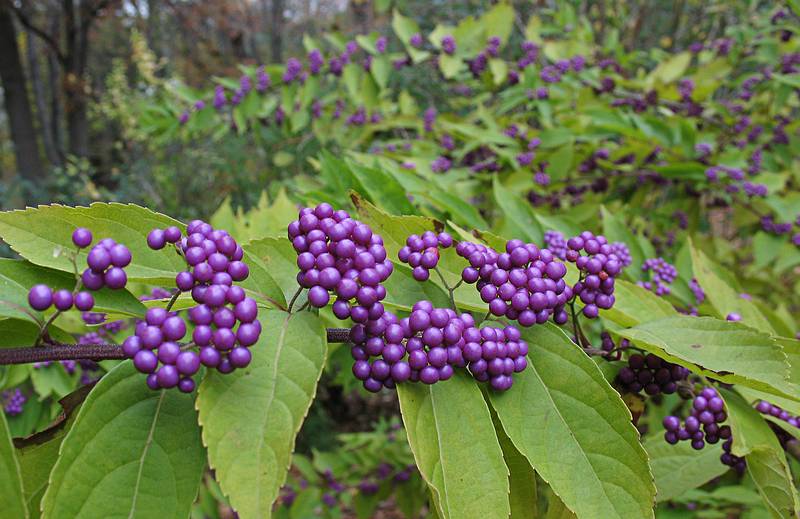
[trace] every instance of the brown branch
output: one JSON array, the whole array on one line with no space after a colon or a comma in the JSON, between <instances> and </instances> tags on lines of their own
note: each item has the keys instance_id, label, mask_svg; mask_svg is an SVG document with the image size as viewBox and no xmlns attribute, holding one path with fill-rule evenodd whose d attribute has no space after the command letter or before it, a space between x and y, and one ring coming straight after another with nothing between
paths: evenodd
<instances>
[{"instance_id":1,"label":"brown branch","mask_svg":"<svg viewBox=\"0 0 800 519\"><path fill-rule=\"evenodd\" d=\"M0 365L24 364L29 363L68 360L91 360L95 361L108 360L118 360L126 358L120 345L114 344L69 344L53 342L46 342L42 346L32 347L0 348ZM346 328L327 328L327 343L344 343L349 342L350 329Z\"/></svg>"},{"instance_id":2,"label":"brown branch","mask_svg":"<svg viewBox=\"0 0 800 519\"><path fill-rule=\"evenodd\" d=\"M66 62L66 57L62 52L59 44L51 35L33 23L27 15L23 12L21 8L16 7L11 0L0 0L10 9L14 12L17 18L22 25L45 42L51 49L59 61L63 66Z\"/></svg>"}]
</instances>

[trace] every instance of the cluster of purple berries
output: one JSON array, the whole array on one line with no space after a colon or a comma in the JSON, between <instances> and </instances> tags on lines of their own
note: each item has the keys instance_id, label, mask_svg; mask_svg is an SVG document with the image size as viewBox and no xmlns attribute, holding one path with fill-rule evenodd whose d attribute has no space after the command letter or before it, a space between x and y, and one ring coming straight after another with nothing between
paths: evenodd
<instances>
[{"instance_id":1,"label":"cluster of purple berries","mask_svg":"<svg viewBox=\"0 0 800 519\"><path fill-rule=\"evenodd\" d=\"M106 286L112 289L119 289L124 287L127 282L127 275L123 269L131 262L132 256L128 248L110 238L102 240L90 250L87 256L87 262L88 268L81 274L81 283L90 290L98 290ZM94 298L91 293L85 291L61 289L53 291L50 287L44 284L37 284L32 287L28 294L28 303L34 310L43 311L53 306L60 312L70 310L73 306L78 310L85 312L91 311L95 303ZM76 228L72 235L72 242L80 249L88 247L93 239L92 232L85 228Z\"/></svg>"},{"instance_id":2,"label":"cluster of purple berries","mask_svg":"<svg viewBox=\"0 0 800 519\"><path fill-rule=\"evenodd\" d=\"M721 425L727 418L724 401L713 387L705 387L693 400L690 416L685 419L682 426L679 417L670 415L664 418L663 423L665 430L664 438L668 443L673 445L681 441L691 441L691 446L697 450L703 449L706 443L716 444L720 439L724 440L722 447L724 452L720 457L722 463L733 468L740 473L744 472L746 462L744 458L736 456L731 453L732 441L731 428L727 425Z\"/></svg>"},{"instance_id":3,"label":"cluster of purple berries","mask_svg":"<svg viewBox=\"0 0 800 519\"><path fill-rule=\"evenodd\" d=\"M288 235L297 254L297 265L300 270L297 276L298 285L309 290L308 297L309 304L320 309L329 303L332 292L337 298L333 305L333 312L340 319L350 318L359 323L365 323L369 320L377 320L385 312L380 302L387 295L383 283L393 271L393 266L387 255L382 238L373 232L369 226L354 219L344 210L335 211L331 204L321 203L315 208L305 208L300 211L298 219L288 225Z\"/></svg>"},{"instance_id":4,"label":"cluster of purple berries","mask_svg":"<svg viewBox=\"0 0 800 519\"><path fill-rule=\"evenodd\" d=\"M685 380L689 374L689 370L681 366L668 362L653 354L642 355L633 353L628 359L628 365L622 368L618 374L618 379L623 390L632 393L637 393L643 390L649 395L656 395L660 393L671 394L677 390L679 382Z\"/></svg>"},{"instance_id":5,"label":"cluster of purple berries","mask_svg":"<svg viewBox=\"0 0 800 519\"><path fill-rule=\"evenodd\" d=\"M225 230L215 230L209 223L194 219L187 227L185 238L178 228L154 229L147 237L148 246L156 250L161 249L168 243L174 244L191 268L176 275L176 286L183 292L191 291L192 298L198 304L188 311L189 318L194 325L191 342L185 346L178 343L187 333L187 322L176 313L158 307L148 309L144 321L137 324L135 334L123 342L123 350L140 372L148 374L147 383L150 388L155 389L178 387L181 392L194 391L195 384L192 378L202 365L226 374L249 365L252 355L249 348L258 341L262 326L257 319L258 309L255 300L246 296L244 289L232 283L248 278L249 269L242 260L243 250ZM199 354L192 350L193 346L199 347Z\"/></svg>"},{"instance_id":6,"label":"cluster of purple berries","mask_svg":"<svg viewBox=\"0 0 800 519\"><path fill-rule=\"evenodd\" d=\"M422 236L414 234L408 237L406 241L406 245L398 251L398 259L412 267L412 274L414 279L421 282L427 280L430 275L430 270L436 268L440 257L439 248L450 248L453 244L453 240L452 236L445 232L437 234L432 231L426 231Z\"/></svg>"},{"instance_id":7,"label":"cluster of purple berries","mask_svg":"<svg viewBox=\"0 0 800 519\"><path fill-rule=\"evenodd\" d=\"M464 330L463 337L462 355L467 364L468 369L475 379L482 382L488 381L493 389L500 391L505 391L513 385L513 374L523 371L527 366L528 345L521 337L519 330L511 325L504 328L486 327L479 329L473 326Z\"/></svg>"},{"instance_id":8,"label":"cluster of purple berries","mask_svg":"<svg viewBox=\"0 0 800 519\"><path fill-rule=\"evenodd\" d=\"M461 241L456 247L457 254L469 261L469 266L462 270L462 279L468 283L476 283L482 300L488 304L491 314L517 320L519 324L526 327L546 322L551 316L556 324L564 324L569 317L564 307L572 297L573 290L563 279L567 272L566 265L557 260L549 249L540 249L534 244L515 239L507 242L505 252L500 253L484 245Z\"/></svg>"},{"instance_id":9,"label":"cluster of purple berries","mask_svg":"<svg viewBox=\"0 0 800 519\"><path fill-rule=\"evenodd\" d=\"M436 308L428 301L419 301L413 307L410 316L400 319L388 312L380 318L365 325L357 324L351 329L350 338L354 345L350 351L354 359L353 372L356 378L363 381L366 390L376 392L383 387L393 388L396 383L408 381L431 384L451 378L454 372L453 368L465 366L460 346L464 329L475 324L469 314L458 315L451 309Z\"/></svg>"},{"instance_id":10,"label":"cluster of purple berries","mask_svg":"<svg viewBox=\"0 0 800 519\"><path fill-rule=\"evenodd\" d=\"M587 230L578 235L567 240L566 260L575 263L581 274L581 280L574 285L573 292L585 305L582 310L584 316L591 319L598 317L600 309L610 309L615 301L614 291L615 279L622 271L628 258L618 256L616 251L620 249L619 244L609 244L604 236L593 234Z\"/></svg>"},{"instance_id":11,"label":"cluster of purple berries","mask_svg":"<svg viewBox=\"0 0 800 519\"><path fill-rule=\"evenodd\" d=\"M0 395L0 401L2 404L4 412L9 416L17 416L23 412L24 405L28 399L18 387L14 390L3 391Z\"/></svg>"},{"instance_id":12,"label":"cluster of purple berries","mask_svg":"<svg viewBox=\"0 0 800 519\"><path fill-rule=\"evenodd\" d=\"M795 427L800 428L800 417L791 415L790 413L778 406L764 400L760 400L755 407L761 414L770 415L787 423Z\"/></svg>"},{"instance_id":13,"label":"cluster of purple berries","mask_svg":"<svg viewBox=\"0 0 800 519\"><path fill-rule=\"evenodd\" d=\"M663 258L659 257L646 259L642 266L642 271L651 273L651 281L640 281L636 283L647 290L652 291L657 295L662 296L670 294L670 289L669 285L677 278L678 274L677 269Z\"/></svg>"},{"instance_id":14,"label":"cluster of purple berries","mask_svg":"<svg viewBox=\"0 0 800 519\"><path fill-rule=\"evenodd\" d=\"M127 284L127 276L123 268L130 264L132 257L130 250L124 245L116 243L112 238L105 238L97 243L89 252L86 259L88 267L81 275L83 285L90 290L99 290L105 286L112 289L121 289ZM92 234L88 229L78 228L72 234L73 243L80 248L88 247L92 240Z\"/></svg>"},{"instance_id":15,"label":"cluster of purple berries","mask_svg":"<svg viewBox=\"0 0 800 519\"><path fill-rule=\"evenodd\" d=\"M721 425L727 418L724 402L715 389L711 387L706 387L693 399L691 414L685 419L682 428L679 417L670 415L664 418L663 423L666 430L664 438L667 442L674 445L679 441L690 440L693 448L700 451L706 443L715 444L721 439L726 440L732 436L730 427Z\"/></svg>"}]
</instances>

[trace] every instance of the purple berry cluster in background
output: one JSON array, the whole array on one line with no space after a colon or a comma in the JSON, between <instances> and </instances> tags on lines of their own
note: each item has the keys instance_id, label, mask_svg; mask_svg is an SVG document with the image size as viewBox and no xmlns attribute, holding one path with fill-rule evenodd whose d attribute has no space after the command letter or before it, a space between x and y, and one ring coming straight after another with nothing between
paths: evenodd
<instances>
[{"instance_id":1,"label":"purple berry cluster in background","mask_svg":"<svg viewBox=\"0 0 800 519\"><path fill-rule=\"evenodd\" d=\"M74 290L62 289L55 290L44 284L34 285L28 292L28 302L31 308L38 311L45 311L52 306L60 313L74 308L82 312L89 312L94 308L95 302L94 298L90 292L81 290L82 286L93 292L104 287L112 289L119 289L124 288L127 282L127 276L124 270L130 263L132 259L131 251L124 245L120 244L110 238L105 238L90 249L86 259L87 267L79 277ZM85 228L78 228L73 231L72 240L78 250L88 247L94 241L91 231ZM72 262L76 262L76 255L71 255Z\"/></svg>"},{"instance_id":2,"label":"purple berry cluster in background","mask_svg":"<svg viewBox=\"0 0 800 519\"><path fill-rule=\"evenodd\" d=\"M242 260L243 250L227 231L214 229L211 225L200 220L194 220L188 224L185 237L177 226L152 230L147 237L148 246L157 251L170 244L185 260L189 269L177 274L175 282L179 292L189 292L196 305L188 310L188 318L194 326L190 342L186 344L179 342L187 335L187 322L177 313L158 307L148 309L144 320L136 325L135 334L127 338L122 345L125 355L132 359L137 370L147 374L147 385L153 390L177 387L183 392L192 392L196 386L193 377L202 365L224 374L249 365L252 357L250 347L257 343L261 332L261 323L257 320L258 308L254 299L246 296L244 289L234 283L247 279L250 269Z\"/></svg>"},{"instance_id":3,"label":"purple berry cluster in background","mask_svg":"<svg viewBox=\"0 0 800 519\"><path fill-rule=\"evenodd\" d=\"M618 374L618 380L623 390L632 393L638 393L643 390L647 395L668 394L675 393L678 388L678 383L687 379L689 372L687 368L668 362L652 354L643 355L633 354L628 359L628 365L622 368Z\"/></svg>"},{"instance_id":4,"label":"purple berry cluster in background","mask_svg":"<svg viewBox=\"0 0 800 519\"><path fill-rule=\"evenodd\" d=\"M651 281L640 281L636 283L649 291L653 291L657 295L662 296L669 295L671 291L669 285L673 283L678 275L677 268L660 257L656 258L650 258L645 260L642 266L642 270L646 273L650 273Z\"/></svg>"},{"instance_id":5,"label":"purple berry cluster in background","mask_svg":"<svg viewBox=\"0 0 800 519\"><path fill-rule=\"evenodd\" d=\"M756 410L765 415L768 415L783 421L796 428L800 428L800 417L795 416L778 406L764 400L760 400L755 406Z\"/></svg>"},{"instance_id":6,"label":"purple berry cluster in background","mask_svg":"<svg viewBox=\"0 0 800 519\"><path fill-rule=\"evenodd\" d=\"M438 265L440 253L439 248L445 249L453 246L453 240L452 236L445 232L437 234L432 231L427 231L420 236L415 234L408 237L406 241L406 245L399 250L398 257L401 262L406 263L412 268L412 275L416 281L425 281L429 278L431 269L435 269Z\"/></svg>"},{"instance_id":7,"label":"purple berry cluster in background","mask_svg":"<svg viewBox=\"0 0 800 519\"><path fill-rule=\"evenodd\" d=\"M3 391L0 395L0 403L6 415L11 416L16 416L21 414L24 409L24 405L27 401L27 398L19 388Z\"/></svg>"}]
</instances>

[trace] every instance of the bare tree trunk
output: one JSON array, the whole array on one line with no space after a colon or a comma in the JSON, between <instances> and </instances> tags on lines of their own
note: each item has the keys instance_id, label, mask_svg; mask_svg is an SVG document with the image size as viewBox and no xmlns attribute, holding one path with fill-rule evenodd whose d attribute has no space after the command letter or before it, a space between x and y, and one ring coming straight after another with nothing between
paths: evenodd
<instances>
[{"instance_id":1,"label":"bare tree trunk","mask_svg":"<svg viewBox=\"0 0 800 519\"><path fill-rule=\"evenodd\" d=\"M46 93L42 81L39 58L38 54L41 50L39 43L35 36L29 31L27 31L27 52L28 66L30 73L31 85L35 103L38 122L46 157L51 164L56 165L61 165L61 158L55 145L46 100Z\"/></svg>"},{"instance_id":2,"label":"bare tree trunk","mask_svg":"<svg viewBox=\"0 0 800 519\"><path fill-rule=\"evenodd\" d=\"M17 173L24 178L39 180L43 178L45 174L37 143L37 136L33 123L33 117L29 99L26 90L26 80L20 56L12 14L4 3L0 3L0 80L3 86L5 106L8 116L11 135L14 145Z\"/></svg>"},{"instance_id":3,"label":"bare tree trunk","mask_svg":"<svg viewBox=\"0 0 800 519\"><path fill-rule=\"evenodd\" d=\"M284 0L272 0L270 35L270 43L271 59L273 63L278 63L282 62L283 26L284 17L283 17L285 6Z\"/></svg>"},{"instance_id":4,"label":"bare tree trunk","mask_svg":"<svg viewBox=\"0 0 800 519\"><path fill-rule=\"evenodd\" d=\"M63 165L65 155L62 129L63 111L61 101L61 97L60 66L57 55L50 49L48 49L47 57L48 75L48 82L50 94L50 114L51 134L53 138L55 148ZM50 26L50 32L58 42L60 38L60 14L58 10L53 10L52 17L49 22Z\"/></svg>"},{"instance_id":5,"label":"bare tree trunk","mask_svg":"<svg viewBox=\"0 0 800 519\"><path fill-rule=\"evenodd\" d=\"M66 107L66 118L70 153L80 157L87 157L89 149L89 132L87 90L85 74L88 52L88 35L93 15L88 12L88 8L85 3L80 3L79 7L74 7L74 0L63 0L63 10L65 14L67 46L64 75L64 87Z\"/></svg>"}]
</instances>

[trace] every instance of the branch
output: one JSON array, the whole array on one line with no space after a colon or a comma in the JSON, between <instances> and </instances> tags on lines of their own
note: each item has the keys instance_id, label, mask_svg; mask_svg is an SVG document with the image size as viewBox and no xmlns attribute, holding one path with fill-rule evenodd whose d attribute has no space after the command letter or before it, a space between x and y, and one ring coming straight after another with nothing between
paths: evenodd
<instances>
[{"instance_id":1,"label":"branch","mask_svg":"<svg viewBox=\"0 0 800 519\"><path fill-rule=\"evenodd\" d=\"M49 342L37 347L0 348L0 365L24 364L28 363L67 360L91 360L95 361L108 360L118 360L126 358L120 345L114 344L70 344ZM350 329L346 328L327 328L327 342L332 343L344 343L349 342Z\"/></svg>"},{"instance_id":2,"label":"branch","mask_svg":"<svg viewBox=\"0 0 800 519\"><path fill-rule=\"evenodd\" d=\"M17 18L22 25L45 42L52 50L62 66L66 64L66 58L62 52L58 43L52 36L45 31L34 24L27 15L23 12L21 8L16 7L11 0L1 0L10 9L14 12Z\"/></svg>"}]
</instances>

